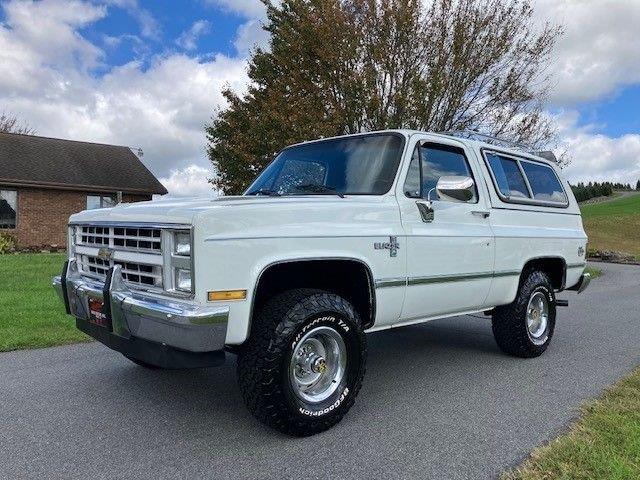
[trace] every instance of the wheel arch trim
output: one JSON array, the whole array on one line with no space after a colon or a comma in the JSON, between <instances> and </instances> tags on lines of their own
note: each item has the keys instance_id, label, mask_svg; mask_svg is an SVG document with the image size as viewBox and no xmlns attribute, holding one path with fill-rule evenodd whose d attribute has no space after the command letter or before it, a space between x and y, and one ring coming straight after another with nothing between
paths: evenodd
<instances>
[{"instance_id":1,"label":"wheel arch trim","mask_svg":"<svg viewBox=\"0 0 640 480\"><path fill-rule=\"evenodd\" d=\"M576 265L569 265L564 257L560 255L541 255L527 258L522 265L520 274L521 278L524 272L526 267L529 263L534 262L540 260L560 260L562 264L562 273L560 287L557 291L561 291L565 289L566 283L567 269L573 266L578 266Z\"/></svg>"},{"instance_id":2,"label":"wheel arch trim","mask_svg":"<svg viewBox=\"0 0 640 480\"><path fill-rule=\"evenodd\" d=\"M376 286L372 270L368 263L364 260L356 257L346 256L312 256L310 257L295 257L275 260L263 266L257 276L252 289L251 304L249 310L247 331L247 335L250 335L255 311L255 304L259 286L263 276L269 269L278 265L318 261L349 261L357 263L364 267L367 277L371 318L363 324L363 329L367 329L373 327L375 323L376 313Z\"/></svg>"}]
</instances>

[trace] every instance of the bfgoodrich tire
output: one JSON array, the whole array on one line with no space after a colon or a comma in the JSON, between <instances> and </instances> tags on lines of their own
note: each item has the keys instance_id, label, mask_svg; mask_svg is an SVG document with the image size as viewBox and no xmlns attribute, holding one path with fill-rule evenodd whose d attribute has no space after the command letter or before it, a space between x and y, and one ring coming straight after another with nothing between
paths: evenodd
<instances>
[{"instance_id":1,"label":"bfgoodrich tire","mask_svg":"<svg viewBox=\"0 0 640 480\"><path fill-rule=\"evenodd\" d=\"M500 348L508 354L525 358L530 358L539 356L547 349L554 332L556 316L556 302L553 287L547 275L541 271L531 270L523 274L516 299L511 304L495 308L492 320L492 328L495 340Z\"/></svg>"},{"instance_id":2,"label":"bfgoodrich tire","mask_svg":"<svg viewBox=\"0 0 640 480\"><path fill-rule=\"evenodd\" d=\"M297 436L308 436L327 430L340 421L354 403L364 377L366 357L366 341L358 315L350 303L338 295L318 290L296 289L275 296L263 307L254 320L250 337L240 350L237 370L239 385L245 402L249 410L259 421L286 434Z\"/></svg>"}]
</instances>

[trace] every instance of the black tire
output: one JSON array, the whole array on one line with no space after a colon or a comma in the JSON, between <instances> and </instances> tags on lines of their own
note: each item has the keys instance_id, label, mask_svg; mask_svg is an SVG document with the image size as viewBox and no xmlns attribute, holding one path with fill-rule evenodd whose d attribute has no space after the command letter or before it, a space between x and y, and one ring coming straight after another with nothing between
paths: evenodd
<instances>
[{"instance_id":1,"label":"black tire","mask_svg":"<svg viewBox=\"0 0 640 480\"><path fill-rule=\"evenodd\" d=\"M539 356L547 349L554 332L556 317L556 302L553 287L547 275L543 271L532 270L523 273L516 298L510 305L496 307L493 312L492 321L492 330L496 341L501 350L508 354L524 358L531 358ZM527 327L527 309L531 298L539 292L543 293L548 307L548 317L546 329L537 337L532 337Z\"/></svg>"},{"instance_id":2,"label":"black tire","mask_svg":"<svg viewBox=\"0 0 640 480\"><path fill-rule=\"evenodd\" d=\"M151 364L123 354L123 356L124 356L132 362L142 367L153 370L162 369L159 366Z\"/></svg>"},{"instance_id":3,"label":"black tire","mask_svg":"<svg viewBox=\"0 0 640 480\"><path fill-rule=\"evenodd\" d=\"M318 290L297 289L282 293L269 300L254 319L251 335L239 352L237 371L239 386L248 409L259 421L286 434L297 436L309 436L326 430L338 423L352 406L359 391L365 371L366 355L366 341L358 315L350 303L338 295ZM339 334L346 348L346 365L341 380L333 393L324 400L314 403L307 402L297 394L290 376L291 358L305 335L318 327L328 327Z\"/></svg>"}]
</instances>

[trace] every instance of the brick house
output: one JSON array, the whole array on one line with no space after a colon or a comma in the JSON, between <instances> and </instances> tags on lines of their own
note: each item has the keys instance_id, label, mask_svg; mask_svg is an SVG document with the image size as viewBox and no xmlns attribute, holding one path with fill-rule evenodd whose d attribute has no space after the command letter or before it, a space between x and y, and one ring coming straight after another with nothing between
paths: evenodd
<instances>
[{"instance_id":1,"label":"brick house","mask_svg":"<svg viewBox=\"0 0 640 480\"><path fill-rule=\"evenodd\" d=\"M111 206L119 201L128 202L150 200L153 194L166 194L167 190L163 186L128 147L92 143L18 134L0 133L0 232L12 236L20 248L31 248L64 247L67 239L66 226L70 215L81 210Z\"/></svg>"}]
</instances>

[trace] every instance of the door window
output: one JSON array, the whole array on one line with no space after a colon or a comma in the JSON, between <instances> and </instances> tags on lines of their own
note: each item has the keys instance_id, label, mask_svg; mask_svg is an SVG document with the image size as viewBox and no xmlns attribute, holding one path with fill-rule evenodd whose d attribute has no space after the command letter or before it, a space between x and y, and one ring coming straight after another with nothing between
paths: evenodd
<instances>
[{"instance_id":1,"label":"door window","mask_svg":"<svg viewBox=\"0 0 640 480\"><path fill-rule=\"evenodd\" d=\"M437 201L439 197L435 190L438 180L443 176L465 176L473 178L472 172L462 149L446 145L429 143L416 146L411 161L404 186L405 195L411 198L427 198L429 193L433 189L430 198ZM477 203L477 190L472 199L467 203Z\"/></svg>"}]
</instances>

